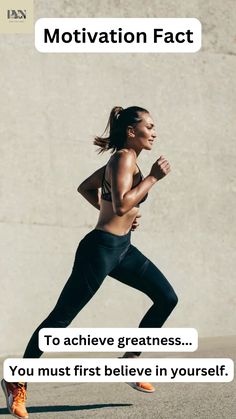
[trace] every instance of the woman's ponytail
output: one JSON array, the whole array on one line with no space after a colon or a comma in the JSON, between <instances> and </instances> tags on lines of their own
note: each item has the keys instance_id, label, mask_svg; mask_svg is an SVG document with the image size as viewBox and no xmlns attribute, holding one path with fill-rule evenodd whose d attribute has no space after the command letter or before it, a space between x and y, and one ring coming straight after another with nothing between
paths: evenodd
<instances>
[{"instance_id":1,"label":"woman's ponytail","mask_svg":"<svg viewBox=\"0 0 236 419\"><path fill-rule=\"evenodd\" d=\"M104 152L112 148L113 148L113 144L111 143L112 139L118 130L118 120L122 111L123 111L123 108L119 106L115 106L111 110L107 125L101 137L97 136L95 137L94 141L94 145L98 146L99 148L98 154L99 152L99 154Z\"/></svg>"},{"instance_id":2,"label":"woman's ponytail","mask_svg":"<svg viewBox=\"0 0 236 419\"><path fill-rule=\"evenodd\" d=\"M134 106L124 109L119 106L115 106L111 111L108 121L107 125L101 137L96 136L93 143L99 147L98 154L102 153L110 149L112 150L111 152L122 149L126 140L126 129L129 124L133 126L142 120L140 117L139 112L143 112L148 113L148 111L143 108L138 107Z\"/></svg>"}]
</instances>

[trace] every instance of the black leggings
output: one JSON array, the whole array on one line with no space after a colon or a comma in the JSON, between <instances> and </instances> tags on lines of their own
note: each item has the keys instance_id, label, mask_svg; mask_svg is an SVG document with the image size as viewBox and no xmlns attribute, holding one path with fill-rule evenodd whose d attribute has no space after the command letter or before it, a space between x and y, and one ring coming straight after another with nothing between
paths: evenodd
<instances>
[{"instance_id":1,"label":"black leggings","mask_svg":"<svg viewBox=\"0 0 236 419\"><path fill-rule=\"evenodd\" d=\"M39 326L33 334L28 344L24 354L24 358L37 358L41 356L42 352L38 346L38 333L41 328L52 328L67 327L98 290L107 275L119 280L121 282L143 292L152 299L153 304L140 322L139 327L160 328L168 317L177 303L178 299L173 289L167 280L157 267L135 247L130 242L130 238L131 232L123 236L119 236L108 232L94 229L83 238L78 247L75 257L74 265L70 276L62 291L55 307L49 315ZM135 354L140 355L140 351Z\"/></svg>"}]
</instances>

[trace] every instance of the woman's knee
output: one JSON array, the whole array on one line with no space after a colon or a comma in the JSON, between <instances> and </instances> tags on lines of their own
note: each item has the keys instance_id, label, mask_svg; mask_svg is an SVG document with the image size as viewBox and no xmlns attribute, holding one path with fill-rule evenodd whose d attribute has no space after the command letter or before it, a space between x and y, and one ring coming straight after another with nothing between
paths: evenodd
<instances>
[{"instance_id":1,"label":"woman's knee","mask_svg":"<svg viewBox=\"0 0 236 419\"><path fill-rule=\"evenodd\" d=\"M170 312L174 309L178 302L178 298L174 290L172 290L174 289L170 290L163 295L156 299L156 303L157 305L162 304L162 306Z\"/></svg>"},{"instance_id":2,"label":"woman's knee","mask_svg":"<svg viewBox=\"0 0 236 419\"><path fill-rule=\"evenodd\" d=\"M178 297L173 289L168 295L168 298L167 296L169 306L173 309L177 304L178 302Z\"/></svg>"},{"instance_id":3,"label":"woman's knee","mask_svg":"<svg viewBox=\"0 0 236 419\"><path fill-rule=\"evenodd\" d=\"M170 313L176 306L178 302L178 298L174 290L172 288L172 290L168 292L165 296L165 306L166 304L169 308Z\"/></svg>"}]
</instances>

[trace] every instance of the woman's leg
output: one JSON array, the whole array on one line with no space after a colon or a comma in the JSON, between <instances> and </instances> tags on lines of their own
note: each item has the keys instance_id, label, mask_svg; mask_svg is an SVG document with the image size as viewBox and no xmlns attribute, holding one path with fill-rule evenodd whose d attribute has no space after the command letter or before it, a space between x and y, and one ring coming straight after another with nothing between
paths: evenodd
<instances>
[{"instance_id":1,"label":"woman's leg","mask_svg":"<svg viewBox=\"0 0 236 419\"><path fill-rule=\"evenodd\" d=\"M139 327L160 328L163 324L177 303L178 299L173 289L167 280L157 267L136 248L132 244L128 251L115 269L108 274L123 283L143 292L151 298L153 302L153 304L140 322ZM133 388L137 390L149 393L156 391L152 384L144 382L132 382L128 384ZM140 356L141 352L126 352L123 357L126 358L132 358Z\"/></svg>"},{"instance_id":2,"label":"woman's leg","mask_svg":"<svg viewBox=\"0 0 236 419\"><path fill-rule=\"evenodd\" d=\"M160 328L164 323L178 302L178 298L169 282L157 267L135 247L132 244L120 263L109 275L123 283L141 291L150 297L153 302L153 304L140 322L139 327Z\"/></svg>"},{"instance_id":3,"label":"woman's leg","mask_svg":"<svg viewBox=\"0 0 236 419\"><path fill-rule=\"evenodd\" d=\"M93 230L85 236L85 237L80 243L76 253L72 272L65 286L62 291L55 307L49 315L38 327L33 334L28 344L24 354L24 358L37 358L41 356L42 352L38 346L38 333L41 328L52 328L67 327L93 296L99 288L107 274L118 264L122 254L124 254L130 243L129 239L129 235L119 237L97 230Z\"/></svg>"},{"instance_id":4,"label":"woman's leg","mask_svg":"<svg viewBox=\"0 0 236 419\"><path fill-rule=\"evenodd\" d=\"M130 243L130 235L119 237L102 232L98 230L93 230L81 241L77 250L74 264L71 275L62 291L62 292L55 307L49 315L40 325L31 337L24 354L24 358L37 358L41 356L42 352L38 347L38 333L41 328L46 327L64 327L68 326L77 314L93 296L100 286L106 276L117 264L128 248ZM9 383L2 379L1 384L5 395L8 408L11 413L19 418L28 419L28 414L25 406L26 394L26 383Z\"/></svg>"}]
</instances>

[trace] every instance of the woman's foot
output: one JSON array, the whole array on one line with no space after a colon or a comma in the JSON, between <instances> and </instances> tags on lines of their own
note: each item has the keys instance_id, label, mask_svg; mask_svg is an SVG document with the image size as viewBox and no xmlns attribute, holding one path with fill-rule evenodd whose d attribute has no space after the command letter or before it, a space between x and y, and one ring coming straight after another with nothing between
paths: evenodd
<instances>
[{"instance_id":1,"label":"woman's foot","mask_svg":"<svg viewBox=\"0 0 236 419\"><path fill-rule=\"evenodd\" d=\"M27 411L25 407L26 395L26 387L25 383L10 383L6 381L4 379L1 381L1 385L6 398L6 401L9 412L14 416L20 419L27 419L28 415Z\"/></svg>"},{"instance_id":2,"label":"woman's foot","mask_svg":"<svg viewBox=\"0 0 236 419\"><path fill-rule=\"evenodd\" d=\"M155 388L152 384L144 382L129 382L125 383L127 384L132 387L132 388L142 392L151 393L155 392ZM140 356L136 354L138 353L129 352L126 352L123 356L122 358L137 358Z\"/></svg>"},{"instance_id":3,"label":"woman's foot","mask_svg":"<svg viewBox=\"0 0 236 419\"><path fill-rule=\"evenodd\" d=\"M132 388L142 392L151 393L155 392L155 388L152 384L144 382L136 382L138 383L132 382L128 382L125 384L127 384L132 387Z\"/></svg>"}]
</instances>

